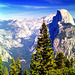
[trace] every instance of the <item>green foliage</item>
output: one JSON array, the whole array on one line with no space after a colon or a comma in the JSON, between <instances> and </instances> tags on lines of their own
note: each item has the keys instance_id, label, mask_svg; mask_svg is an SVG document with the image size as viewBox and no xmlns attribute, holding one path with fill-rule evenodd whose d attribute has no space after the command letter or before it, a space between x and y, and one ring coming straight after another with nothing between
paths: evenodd
<instances>
[{"instance_id":1,"label":"green foliage","mask_svg":"<svg viewBox=\"0 0 75 75\"><path fill-rule=\"evenodd\" d=\"M52 44L49 38L49 36L47 26L45 23L46 22L43 22L42 27L40 30L40 37L38 39L37 43L37 47L35 47L36 51L36 53L32 54L31 63L30 68L32 69L30 71L31 75L43 75L41 74L46 75L47 75L49 71L53 69L54 65L54 55L52 50L53 50Z\"/></svg>"},{"instance_id":2,"label":"green foliage","mask_svg":"<svg viewBox=\"0 0 75 75\"><path fill-rule=\"evenodd\" d=\"M39 69L38 66L39 68L38 63L39 65L38 61L39 63L38 59L36 62L35 58L36 59L34 56L34 54L32 54L31 62L30 66L31 70L30 71L30 75L39 75Z\"/></svg>"},{"instance_id":3,"label":"green foliage","mask_svg":"<svg viewBox=\"0 0 75 75\"><path fill-rule=\"evenodd\" d=\"M71 64L71 68L75 67L74 66L74 59L72 57L70 60Z\"/></svg>"},{"instance_id":4,"label":"green foliage","mask_svg":"<svg viewBox=\"0 0 75 75\"><path fill-rule=\"evenodd\" d=\"M11 67L10 74L13 75L22 75L21 72L21 67L20 63L19 58L17 59L16 64L14 58L12 56L10 67Z\"/></svg>"},{"instance_id":5,"label":"green foliage","mask_svg":"<svg viewBox=\"0 0 75 75\"><path fill-rule=\"evenodd\" d=\"M75 75L75 69L73 68L68 68L70 69L66 68L65 69L61 69L61 71L62 73L60 74L65 75Z\"/></svg>"},{"instance_id":6,"label":"green foliage","mask_svg":"<svg viewBox=\"0 0 75 75\"><path fill-rule=\"evenodd\" d=\"M60 69L65 67L65 57L63 53L62 52L58 52L60 53L57 53L57 55L55 59L55 60L57 67L56 68Z\"/></svg>"},{"instance_id":7,"label":"green foliage","mask_svg":"<svg viewBox=\"0 0 75 75\"><path fill-rule=\"evenodd\" d=\"M75 68L72 68L68 70L68 75L75 75Z\"/></svg>"},{"instance_id":8,"label":"green foliage","mask_svg":"<svg viewBox=\"0 0 75 75\"><path fill-rule=\"evenodd\" d=\"M71 64L69 60L67 59L65 62L65 66L69 68L71 68Z\"/></svg>"},{"instance_id":9,"label":"green foliage","mask_svg":"<svg viewBox=\"0 0 75 75\"><path fill-rule=\"evenodd\" d=\"M0 75L3 75L3 66L1 65L3 65L2 61L2 57L0 53Z\"/></svg>"},{"instance_id":10,"label":"green foliage","mask_svg":"<svg viewBox=\"0 0 75 75\"><path fill-rule=\"evenodd\" d=\"M75 75L75 68L68 68L70 69L66 68L61 68L63 69L56 69L50 70L48 75Z\"/></svg>"},{"instance_id":11,"label":"green foliage","mask_svg":"<svg viewBox=\"0 0 75 75\"><path fill-rule=\"evenodd\" d=\"M9 73L7 67L5 67L4 74L5 75L9 75Z\"/></svg>"},{"instance_id":12,"label":"green foliage","mask_svg":"<svg viewBox=\"0 0 75 75\"><path fill-rule=\"evenodd\" d=\"M29 75L27 69L26 70L25 68L24 75Z\"/></svg>"},{"instance_id":13,"label":"green foliage","mask_svg":"<svg viewBox=\"0 0 75 75\"><path fill-rule=\"evenodd\" d=\"M17 71L18 75L21 75L21 67L19 58L18 57L16 63Z\"/></svg>"},{"instance_id":14,"label":"green foliage","mask_svg":"<svg viewBox=\"0 0 75 75\"><path fill-rule=\"evenodd\" d=\"M11 67L10 72L11 75L17 75L17 69L14 58L12 56L10 67Z\"/></svg>"}]
</instances>

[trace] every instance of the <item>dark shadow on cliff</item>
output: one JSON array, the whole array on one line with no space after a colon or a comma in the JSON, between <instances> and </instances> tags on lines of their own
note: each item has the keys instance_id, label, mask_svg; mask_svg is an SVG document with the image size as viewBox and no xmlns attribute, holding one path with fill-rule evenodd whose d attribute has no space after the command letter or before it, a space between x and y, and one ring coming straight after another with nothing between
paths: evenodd
<instances>
[{"instance_id":1,"label":"dark shadow on cliff","mask_svg":"<svg viewBox=\"0 0 75 75\"><path fill-rule=\"evenodd\" d=\"M57 15L53 17L53 19L52 23L51 23L47 25L49 29L50 39L51 37L52 42L52 44L55 38L59 32L59 27L58 22L62 20L62 17L60 11L58 9L57 14Z\"/></svg>"}]
</instances>

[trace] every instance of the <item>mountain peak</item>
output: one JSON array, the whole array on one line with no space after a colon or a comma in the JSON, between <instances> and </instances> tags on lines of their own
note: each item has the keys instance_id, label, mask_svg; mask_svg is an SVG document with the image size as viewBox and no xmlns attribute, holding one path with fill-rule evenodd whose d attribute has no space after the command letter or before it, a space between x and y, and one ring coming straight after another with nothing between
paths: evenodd
<instances>
[{"instance_id":1,"label":"mountain peak","mask_svg":"<svg viewBox=\"0 0 75 75\"><path fill-rule=\"evenodd\" d=\"M45 17L45 22L48 24L52 22L54 16L55 16L57 15L53 13Z\"/></svg>"},{"instance_id":2,"label":"mountain peak","mask_svg":"<svg viewBox=\"0 0 75 75\"><path fill-rule=\"evenodd\" d=\"M73 19L71 15L68 11L64 9L59 9L61 10L57 10L57 17L58 15L60 19L61 16L61 19L62 17L61 22L68 23L72 23L70 24L74 25L74 23Z\"/></svg>"}]
</instances>

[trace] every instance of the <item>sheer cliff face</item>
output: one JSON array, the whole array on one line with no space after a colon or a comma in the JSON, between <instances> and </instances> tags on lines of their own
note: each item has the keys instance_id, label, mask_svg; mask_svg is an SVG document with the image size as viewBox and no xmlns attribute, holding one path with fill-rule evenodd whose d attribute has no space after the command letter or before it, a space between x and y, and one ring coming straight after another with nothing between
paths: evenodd
<instances>
[{"instance_id":1,"label":"sheer cliff face","mask_svg":"<svg viewBox=\"0 0 75 75\"><path fill-rule=\"evenodd\" d=\"M70 24L74 25L74 22L72 17L68 11L63 9L57 11L60 12L61 16L60 17L62 16L62 18L61 22L68 23L72 23Z\"/></svg>"},{"instance_id":2,"label":"sheer cliff face","mask_svg":"<svg viewBox=\"0 0 75 75\"><path fill-rule=\"evenodd\" d=\"M54 19L51 25L55 26L54 27L52 30L54 29L56 31L52 32L53 33L56 35L52 38L54 38L53 42L54 50L55 54L58 52L62 51L67 57L69 59L72 57L74 57L75 60L75 27L74 22L72 17L67 10L61 9L63 10L58 10L57 13L58 14L54 17L55 21ZM59 29L56 28L59 27ZM51 33L51 31L49 32Z\"/></svg>"}]
</instances>

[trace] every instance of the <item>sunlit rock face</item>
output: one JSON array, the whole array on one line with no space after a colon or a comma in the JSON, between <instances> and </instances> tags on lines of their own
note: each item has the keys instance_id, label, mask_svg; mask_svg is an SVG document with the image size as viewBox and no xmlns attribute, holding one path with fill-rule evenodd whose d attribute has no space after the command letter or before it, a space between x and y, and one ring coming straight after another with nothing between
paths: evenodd
<instances>
[{"instance_id":1,"label":"sunlit rock face","mask_svg":"<svg viewBox=\"0 0 75 75\"><path fill-rule=\"evenodd\" d=\"M68 59L71 59L73 56L75 60L75 25L74 25L74 22L72 17L69 12L66 10L65 9L62 9L57 11L57 15L55 17L56 19L54 20L56 23L58 22L57 26L58 24L59 30L58 30L58 34L55 31L54 33L56 33L57 34L56 37L54 38L54 40L53 40L54 52L55 52L55 54L58 52L62 51L67 56ZM53 24L54 24L54 21ZM55 21L55 20L57 20ZM57 22L56 21L57 21ZM56 25L56 24L55 25Z\"/></svg>"},{"instance_id":2,"label":"sunlit rock face","mask_svg":"<svg viewBox=\"0 0 75 75\"><path fill-rule=\"evenodd\" d=\"M57 12L61 12L60 13L62 17L62 18L61 22L68 23L72 23L70 24L74 25L74 22L72 17L68 11L64 9L60 9L62 10L58 10Z\"/></svg>"},{"instance_id":3,"label":"sunlit rock face","mask_svg":"<svg viewBox=\"0 0 75 75\"><path fill-rule=\"evenodd\" d=\"M64 28L66 27L63 27L61 31L57 36L54 41L54 52L56 53L61 51L65 53L64 54L68 57L67 58L71 59L69 58L74 57L75 59L75 27L72 27L72 26L68 28L67 29L67 25L65 31Z\"/></svg>"}]
</instances>

